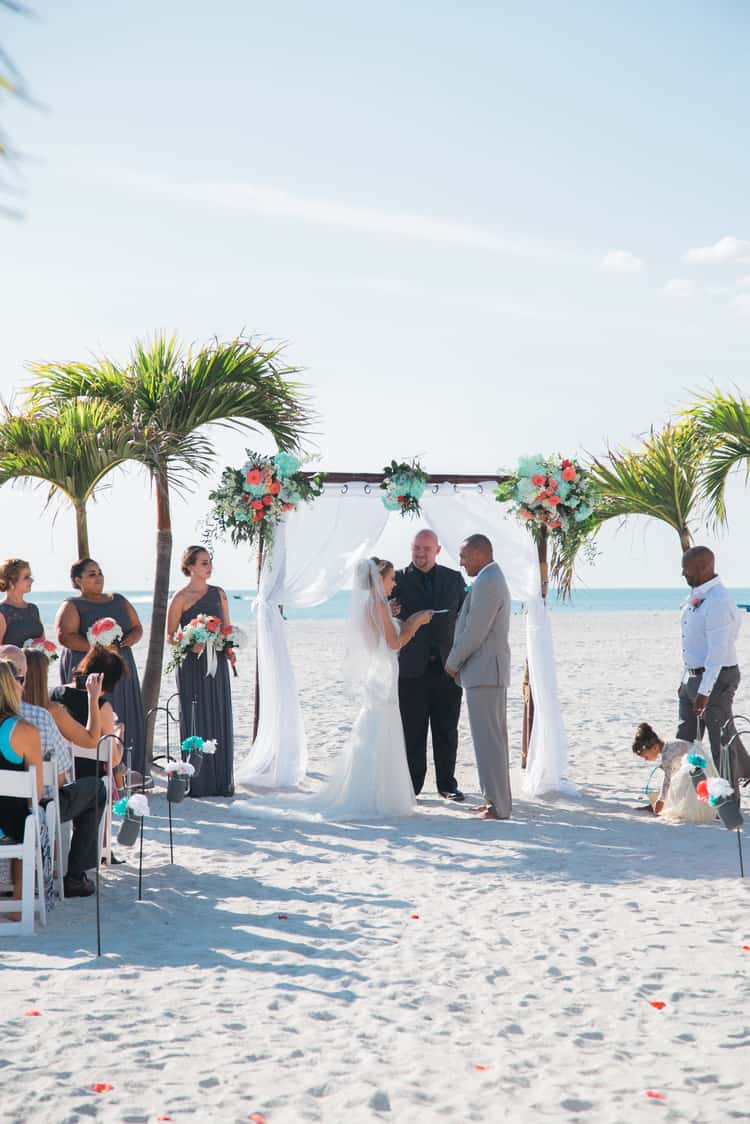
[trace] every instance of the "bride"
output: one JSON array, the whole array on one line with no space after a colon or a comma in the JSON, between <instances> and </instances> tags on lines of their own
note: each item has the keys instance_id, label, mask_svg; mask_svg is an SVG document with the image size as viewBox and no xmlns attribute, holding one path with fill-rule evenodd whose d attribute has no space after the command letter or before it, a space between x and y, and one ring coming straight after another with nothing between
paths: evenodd
<instances>
[{"instance_id":1,"label":"bride","mask_svg":"<svg viewBox=\"0 0 750 1124\"><path fill-rule=\"evenodd\" d=\"M431 609L413 613L401 626L392 616L388 601L395 584L395 571L391 562L376 557L361 561L357 568L344 670L345 686L361 703L346 748L336 764L332 775L314 799L321 812L331 818L378 818L411 814L414 808L415 797L408 768L398 697L398 652L432 616Z\"/></svg>"},{"instance_id":2,"label":"bride","mask_svg":"<svg viewBox=\"0 0 750 1124\"><path fill-rule=\"evenodd\" d=\"M344 682L348 693L356 698L360 706L345 748L335 764L331 776L315 794L285 798L284 804L259 806L253 802L246 808L250 815L284 812L314 814L333 820L379 819L410 815L414 811L415 797L408 767L398 700L398 652L432 616L432 609L413 613L402 625L393 619L388 601L395 584L395 571L391 562L374 557L362 561L357 565L344 664Z\"/></svg>"}]
</instances>

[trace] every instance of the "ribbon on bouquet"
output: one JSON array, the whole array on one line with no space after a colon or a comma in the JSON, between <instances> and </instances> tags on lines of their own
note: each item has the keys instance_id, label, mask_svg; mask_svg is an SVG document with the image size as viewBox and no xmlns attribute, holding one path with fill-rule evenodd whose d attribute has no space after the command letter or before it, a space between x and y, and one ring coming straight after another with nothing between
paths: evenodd
<instances>
[{"instance_id":1,"label":"ribbon on bouquet","mask_svg":"<svg viewBox=\"0 0 750 1124\"><path fill-rule=\"evenodd\" d=\"M217 654L215 644L210 638L206 643L205 650L207 666L206 676L215 677L218 665Z\"/></svg>"}]
</instances>

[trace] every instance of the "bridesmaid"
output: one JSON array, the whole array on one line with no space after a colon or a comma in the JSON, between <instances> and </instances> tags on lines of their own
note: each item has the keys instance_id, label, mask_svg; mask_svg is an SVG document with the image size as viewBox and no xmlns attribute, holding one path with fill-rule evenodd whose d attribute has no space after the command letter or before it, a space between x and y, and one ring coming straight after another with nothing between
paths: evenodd
<instances>
[{"instance_id":1,"label":"bridesmaid","mask_svg":"<svg viewBox=\"0 0 750 1124\"><path fill-rule=\"evenodd\" d=\"M233 717L228 662L235 663L234 650L217 653L217 668L215 676L206 676L207 663L201 652L189 651L183 664L176 673L180 702L180 723L181 741L190 736L192 705L195 699L195 734L205 739L216 739L217 747L215 755L205 755L200 772L191 779L191 796L231 796L234 792L233 763ZM228 602L223 589L207 584L212 572L211 555L202 546L190 546L182 553L181 572L189 578L188 584L174 594L168 610L167 631L170 642L174 642L175 633L200 613L220 617L224 626L230 626Z\"/></svg>"},{"instance_id":2,"label":"bridesmaid","mask_svg":"<svg viewBox=\"0 0 750 1124\"><path fill-rule=\"evenodd\" d=\"M0 604L0 644L14 645L21 648L26 640L44 637L44 629L37 606L25 601L25 597L30 593L33 579L28 561L17 558L4 560L0 565L0 590L6 594Z\"/></svg>"},{"instance_id":3,"label":"bridesmaid","mask_svg":"<svg viewBox=\"0 0 750 1124\"><path fill-rule=\"evenodd\" d=\"M104 593L104 577L98 563L88 557L73 564L70 571L72 586L79 590L79 596L67 599L59 606L55 624L58 642L62 647L60 666L60 680L63 685L73 681L73 672L91 646L86 635L93 624L101 618L110 617L117 621L124 633L118 647L125 666L125 673L112 692L112 707L125 728L124 742L127 748L132 748L132 768L143 775L145 768L145 725L142 695L132 648L142 638L143 630L136 611L127 599L119 593Z\"/></svg>"}]
</instances>

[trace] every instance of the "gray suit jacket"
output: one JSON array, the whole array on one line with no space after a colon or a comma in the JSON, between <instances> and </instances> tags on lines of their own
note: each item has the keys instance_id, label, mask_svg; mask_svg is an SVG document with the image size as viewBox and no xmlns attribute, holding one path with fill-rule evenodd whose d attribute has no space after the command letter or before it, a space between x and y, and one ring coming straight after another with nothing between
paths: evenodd
<instances>
[{"instance_id":1,"label":"gray suit jacket","mask_svg":"<svg viewBox=\"0 0 750 1124\"><path fill-rule=\"evenodd\" d=\"M446 668L458 672L457 681L463 687L510 685L510 651L508 638L510 621L511 599L507 584L499 565L494 562L485 568L475 580L463 604L457 620L453 646L446 660Z\"/></svg>"}]
</instances>

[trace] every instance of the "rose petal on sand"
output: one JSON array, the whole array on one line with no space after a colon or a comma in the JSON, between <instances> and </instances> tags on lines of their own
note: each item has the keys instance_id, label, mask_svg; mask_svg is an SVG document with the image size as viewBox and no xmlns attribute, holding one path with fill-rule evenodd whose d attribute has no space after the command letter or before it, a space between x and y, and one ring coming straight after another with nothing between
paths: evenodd
<instances>
[{"instance_id":1,"label":"rose petal on sand","mask_svg":"<svg viewBox=\"0 0 750 1124\"><path fill-rule=\"evenodd\" d=\"M262 1114L258 1113L252 1113L248 1119L256 1124L266 1124L265 1118Z\"/></svg>"},{"instance_id":2,"label":"rose petal on sand","mask_svg":"<svg viewBox=\"0 0 750 1124\"><path fill-rule=\"evenodd\" d=\"M474 1069L478 1071L486 1071L492 1068L488 1065L479 1064L475 1064Z\"/></svg>"},{"instance_id":3,"label":"rose petal on sand","mask_svg":"<svg viewBox=\"0 0 750 1124\"><path fill-rule=\"evenodd\" d=\"M25 1010L24 1015L27 1016L41 1016L42 1012L36 1009L30 1009L26 1011Z\"/></svg>"},{"instance_id":4,"label":"rose petal on sand","mask_svg":"<svg viewBox=\"0 0 750 1124\"><path fill-rule=\"evenodd\" d=\"M649 1001L650 1005L656 1009L661 1010L666 1007L666 1003L664 1001L660 1001Z\"/></svg>"},{"instance_id":5,"label":"rose petal on sand","mask_svg":"<svg viewBox=\"0 0 750 1124\"><path fill-rule=\"evenodd\" d=\"M410 915L411 919L420 919L420 915L415 913Z\"/></svg>"},{"instance_id":6,"label":"rose petal on sand","mask_svg":"<svg viewBox=\"0 0 750 1124\"><path fill-rule=\"evenodd\" d=\"M645 1095L649 1098L657 1100L665 1100L665 1095L659 1092L651 1090L646 1090Z\"/></svg>"},{"instance_id":7,"label":"rose petal on sand","mask_svg":"<svg viewBox=\"0 0 750 1124\"><path fill-rule=\"evenodd\" d=\"M112 1084L105 1082L95 1082L91 1087L93 1092L99 1093L103 1093L111 1091L115 1088Z\"/></svg>"},{"instance_id":8,"label":"rose petal on sand","mask_svg":"<svg viewBox=\"0 0 750 1124\"><path fill-rule=\"evenodd\" d=\"M156 1116L156 1121L172 1121L172 1118L167 1115Z\"/></svg>"},{"instance_id":9,"label":"rose petal on sand","mask_svg":"<svg viewBox=\"0 0 750 1124\"><path fill-rule=\"evenodd\" d=\"M742 948L744 950L750 951L750 945L743 945Z\"/></svg>"}]
</instances>

